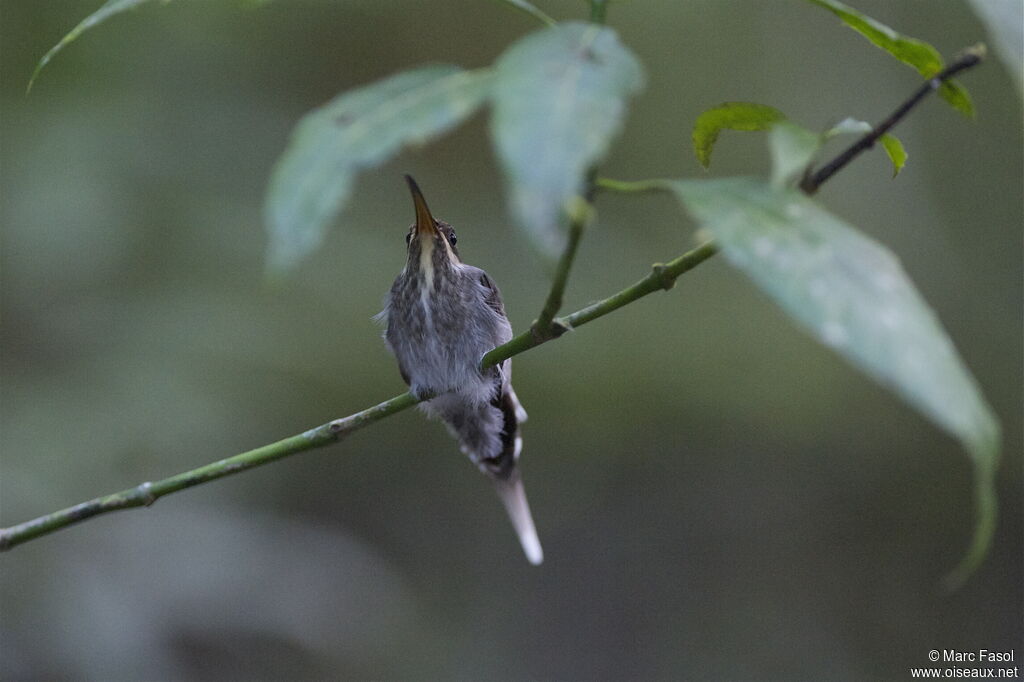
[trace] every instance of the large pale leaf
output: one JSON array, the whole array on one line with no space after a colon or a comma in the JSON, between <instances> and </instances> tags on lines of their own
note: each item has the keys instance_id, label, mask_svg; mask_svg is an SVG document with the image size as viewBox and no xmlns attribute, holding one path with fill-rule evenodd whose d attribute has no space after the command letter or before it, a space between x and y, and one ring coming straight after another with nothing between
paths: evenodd
<instances>
[{"instance_id":1,"label":"large pale leaf","mask_svg":"<svg viewBox=\"0 0 1024 682\"><path fill-rule=\"evenodd\" d=\"M84 32L105 21L115 15L153 0L108 0L102 6L84 19L67 34L42 57L37 64L29 81L28 88L30 90L38 75L57 53L80 36ZM165 3L170 0L160 0Z\"/></svg>"},{"instance_id":2,"label":"large pale leaf","mask_svg":"<svg viewBox=\"0 0 1024 682\"><path fill-rule=\"evenodd\" d=\"M641 89L645 77L638 61L611 29L591 24L567 23L535 32L511 45L496 62L491 132L509 183L511 208L545 254L559 251L564 243L565 233L561 224L566 204L583 191L586 171L605 154L624 117L629 96Z\"/></svg>"},{"instance_id":3,"label":"large pale leaf","mask_svg":"<svg viewBox=\"0 0 1024 682\"><path fill-rule=\"evenodd\" d=\"M721 131L725 129L744 131L755 131L768 129L774 124L787 119L782 112L770 106L748 102L726 102L718 106L702 112L696 120L692 134L692 139L696 156L704 168L709 168L713 148Z\"/></svg>"},{"instance_id":4,"label":"large pale leaf","mask_svg":"<svg viewBox=\"0 0 1024 682\"><path fill-rule=\"evenodd\" d=\"M291 267L320 244L328 226L349 197L357 172L384 162L405 146L423 143L455 126L478 108L489 92L492 76L489 70L465 71L454 66L438 65L415 69L346 93L306 115L297 125L286 151L276 164L266 198L265 213L269 233L268 264L271 270L279 272Z\"/></svg>"},{"instance_id":5,"label":"large pale leaf","mask_svg":"<svg viewBox=\"0 0 1024 682\"><path fill-rule=\"evenodd\" d=\"M931 78L943 68L944 62L938 51L930 44L920 40L902 35L886 25L837 0L807 0L831 12L840 18L842 22L900 61L914 68L925 78ZM965 88L953 80L948 80L941 86L939 93L948 103L965 116L974 117L974 108L970 96Z\"/></svg>"},{"instance_id":6,"label":"large pale leaf","mask_svg":"<svg viewBox=\"0 0 1024 682\"><path fill-rule=\"evenodd\" d=\"M994 530L995 514L994 476L999 450L999 426L977 385L934 314L890 251L822 209L818 204L795 190L777 189L763 181L743 178L711 181L677 181L669 184L691 214L714 236L729 262L752 278L769 296L813 335L862 370L896 392L927 417L961 441L975 465L977 523L971 549L952 576L953 583L963 580L982 560Z\"/></svg>"},{"instance_id":7,"label":"large pale leaf","mask_svg":"<svg viewBox=\"0 0 1024 682\"><path fill-rule=\"evenodd\" d=\"M997 53L1012 76L1020 94L1024 95L1024 2L1020 0L969 0L975 12L980 17L992 39Z\"/></svg>"}]
</instances>

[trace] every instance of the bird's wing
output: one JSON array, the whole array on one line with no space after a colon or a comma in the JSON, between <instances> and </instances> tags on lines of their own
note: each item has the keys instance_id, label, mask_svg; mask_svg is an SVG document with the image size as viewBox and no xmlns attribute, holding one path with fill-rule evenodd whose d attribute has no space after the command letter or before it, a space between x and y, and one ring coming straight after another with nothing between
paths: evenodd
<instances>
[{"instance_id":1,"label":"bird's wing","mask_svg":"<svg viewBox=\"0 0 1024 682\"><path fill-rule=\"evenodd\" d=\"M403 380L407 386L411 386L410 378L401 361L402 360L398 360L398 366L400 374Z\"/></svg>"},{"instance_id":2,"label":"bird's wing","mask_svg":"<svg viewBox=\"0 0 1024 682\"><path fill-rule=\"evenodd\" d=\"M497 286L483 270L479 270L479 278L480 284L485 288L485 303L497 313L506 318L506 314L500 292Z\"/></svg>"},{"instance_id":3,"label":"bird's wing","mask_svg":"<svg viewBox=\"0 0 1024 682\"><path fill-rule=\"evenodd\" d=\"M511 360L506 360L499 365L498 369L501 380L501 386L500 391L507 392L518 423L527 420L527 414L511 386ZM494 311L503 317L507 317L498 287L483 270L479 270L480 283L486 291L485 301Z\"/></svg>"},{"instance_id":4,"label":"bird's wing","mask_svg":"<svg viewBox=\"0 0 1024 682\"><path fill-rule=\"evenodd\" d=\"M411 385L409 374L403 364L402 359L399 354L395 351L395 347L392 341L391 336L392 330L390 324L390 320L387 316L389 312L389 307L385 307L385 309L374 318L382 318L389 324L384 334L385 344L388 349L394 356L397 362L399 371L402 378L406 385Z\"/></svg>"},{"instance_id":5,"label":"bird's wing","mask_svg":"<svg viewBox=\"0 0 1024 682\"><path fill-rule=\"evenodd\" d=\"M527 413L520 402L510 382L507 385L507 398L512 407L518 423L522 423L527 421L528 417Z\"/></svg>"}]
</instances>

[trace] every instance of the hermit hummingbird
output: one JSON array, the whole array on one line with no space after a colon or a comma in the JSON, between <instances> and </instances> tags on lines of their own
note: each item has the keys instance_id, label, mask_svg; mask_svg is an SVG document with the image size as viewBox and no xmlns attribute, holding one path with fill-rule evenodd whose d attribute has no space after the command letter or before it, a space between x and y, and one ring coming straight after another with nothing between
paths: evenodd
<instances>
[{"instance_id":1,"label":"hermit hummingbird","mask_svg":"<svg viewBox=\"0 0 1024 682\"><path fill-rule=\"evenodd\" d=\"M519 425L528 418L511 385L511 360L507 359L494 366L481 370L480 360L490 350L512 339L512 332L497 285L483 270L461 262L456 244L457 238L451 224L434 219L415 180L406 174L415 210L415 222L406 234L407 262L391 287L379 318L386 321L385 343L396 358L402 378L416 397L434 396L420 404L427 415L441 420L472 462L493 481L530 563L541 564L543 554L528 504L518 466L522 443Z\"/></svg>"}]
</instances>

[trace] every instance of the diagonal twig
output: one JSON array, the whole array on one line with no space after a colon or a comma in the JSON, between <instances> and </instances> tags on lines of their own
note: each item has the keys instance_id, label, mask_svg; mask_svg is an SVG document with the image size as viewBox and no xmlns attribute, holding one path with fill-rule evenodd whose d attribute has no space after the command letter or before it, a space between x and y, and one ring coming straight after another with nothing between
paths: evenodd
<instances>
[{"instance_id":1,"label":"diagonal twig","mask_svg":"<svg viewBox=\"0 0 1024 682\"><path fill-rule=\"evenodd\" d=\"M985 53L984 46L976 46L966 50L955 60L926 82L884 120L817 171L809 172L800 183L800 189L809 195L814 195L823 183L848 164L860 154L872 148L879 139L896 125L922 101L926 96L940 88L942 84L958 73L975 66L981 62Z\"/></svg>"}]
</instances>

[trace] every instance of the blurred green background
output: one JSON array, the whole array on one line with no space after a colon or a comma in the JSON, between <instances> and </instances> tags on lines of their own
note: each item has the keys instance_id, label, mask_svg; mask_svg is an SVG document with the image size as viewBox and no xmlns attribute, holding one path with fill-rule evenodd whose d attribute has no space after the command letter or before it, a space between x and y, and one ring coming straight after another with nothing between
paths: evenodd
<instances>
[{"instance_id":1,"label":"blurred green background","mask_svg":"<svg viewBox=\"0 0 1024 682\"><path fill-rule=\"evenodd\" d=\"M796 328L738 273L716 258L660 293L515 360L516 389L532 417L525 428L524 472L547 559L541 568L528 566L489 484L460 454L441 426L410 410L333 446L163 499L154 508L104 517L17 548L0 559L0 678L31 679L903 679L935 649L1022 649L1022 105L1001 63L994 59L964 77L980 112L970 124L936 100L928 102L897 130L910 152L909 167L894 181L881 151L871 153L825 186L820 199L835 213L891 246L939 315L1004 424L1000 525L990 557L963 591L944 596L937 585L966 548L972 520L970 466L959 445ZM361 409L405 389L371 319L404 259L404 231L413 218L401 172L415 174L436 214L457 226L464 259L487 270L501 286L514 327L523 330L542 304L548 277L508 217L483 115L439 141L361 176L355 198L318 254L283 287L263 285L261 203L269 172L299 116L342 91L428 60L483 67L535 23L492 2L278 1L253 10L243 2L156 2L87 33L53 61L27 98L23 91L36 60L100 0L0 0L0 224L2 228L2 451L0 521L5 526L107 492L182 471ZM848 116L878 121L919 83L918 77L820 10L800 2L637 0L612 4L609 20L647 65L649 81L603 171L616 178L701 175L688 136L697 113L724 100L764 101L819 129ZM566 299L569 310L616 291L692 245L694 229L669 198L599 196L599 223L586 236ZM858 0L857 7L951 54L986 37L965 2ZM762 135L724 133L710 175L765 172L768 164ZM585 14L580 0L541 2L559 19Z\"/></svg>"}]
</instances>

